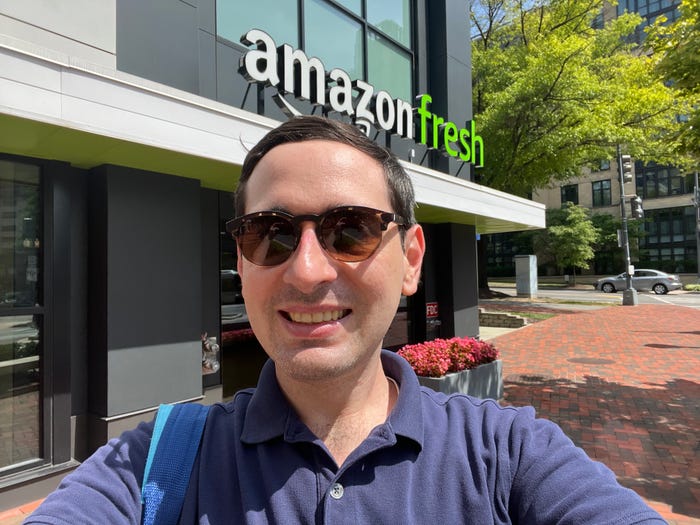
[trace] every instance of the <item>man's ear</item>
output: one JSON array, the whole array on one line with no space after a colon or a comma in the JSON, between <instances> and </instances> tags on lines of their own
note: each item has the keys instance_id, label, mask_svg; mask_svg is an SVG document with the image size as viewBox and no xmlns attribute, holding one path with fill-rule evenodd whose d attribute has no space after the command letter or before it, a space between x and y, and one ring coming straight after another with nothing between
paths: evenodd
<instances>
[{"instance_id":1,"label":"man's ear","mask_svg":"<svg viewBox=\"0 0 700 525\"><path fill-rule=\"evenodd\" d=\"M407 230L405 234L404 245L404 251L405 267L402 294L408 296L413 295L417 289L421 274L422 263L425 251L425 240L423 231L421 226L417 224Z\"/></svg>"}]
</instances>

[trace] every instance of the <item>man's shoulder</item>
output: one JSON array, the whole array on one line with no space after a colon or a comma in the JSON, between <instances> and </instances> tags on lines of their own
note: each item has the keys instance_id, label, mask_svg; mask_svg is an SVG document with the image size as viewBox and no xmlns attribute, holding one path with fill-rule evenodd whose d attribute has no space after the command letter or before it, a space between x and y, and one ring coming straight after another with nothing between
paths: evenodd
<instances>
[{"instance_id":1,"label":"man's shoulder","mask_svg":"<svg viewBox=\"0 0 700 525\"><path fill-rule=\"evenodd\" d=\"M465 417L494 418L510 420L522 415L534 417L534 409L528 406L518 407L507 405L502 405L498 400L478 398L460 393L446 394L421 385L420 389L423 409L430 411L443 411L452 417Z\"/></svg>"},{"instance_id":2,"label":"man's shoulder","mask_svg":"<svg viewBox=\"0 0 700 525\"><path fill-rule=\"evenodd\" d=\"M433 437L441 433L454 437L463 436L469 441L481 443L489 447L500 441L518 440L531 433L540 433L549 434L557 431L556 426L548 420L538 419L533 408L528 406L518 407L501 405L497 400L477 398L462 394L444 394L421 386L421 407L425 424L431 431L428 435Z\"/></svg>"}]
</instances>

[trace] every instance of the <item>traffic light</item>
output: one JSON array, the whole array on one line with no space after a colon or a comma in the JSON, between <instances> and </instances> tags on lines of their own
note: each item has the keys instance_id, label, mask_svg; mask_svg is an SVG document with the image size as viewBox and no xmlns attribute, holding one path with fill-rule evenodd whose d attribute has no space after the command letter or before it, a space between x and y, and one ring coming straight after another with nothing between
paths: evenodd
<instances>
[{"instance_id":1,"label":"traffic light","mask_svg":"<svg viewBox=\"0 0 700 525\"><path fill-rule=\"evenodd\" d=\"M632 218L637 219L642 219L644 216L644 211L642 205L642 201L641 197L637 196L633 196L630 200Z\"/></svg>"},{"instance_id":2,"label":"traffic light","mask_svg":"<svg viewBox=\"0 0 700 525\"><path fill-rule=\"evenodd\" d=\"M632 181L632 174L633 168L632 159L630 155L623 154L620 157L621 166L620 167L622 173L623 181L627 183Z\"/></svg>"}]
</instances>

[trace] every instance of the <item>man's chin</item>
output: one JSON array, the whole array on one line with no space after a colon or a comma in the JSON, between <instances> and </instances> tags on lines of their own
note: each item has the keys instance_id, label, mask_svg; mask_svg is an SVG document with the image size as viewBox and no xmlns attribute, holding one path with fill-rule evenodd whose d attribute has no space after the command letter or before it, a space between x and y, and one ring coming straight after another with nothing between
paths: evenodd
<instances>
[{"instance_id":1,"label":"man's chin","mask_svg":"<svg viewBox=\"0 0 700 525\"><path fill-rule=\"evenodd\" d=\"M339 378L351 372L358 365L358 360L350 356L347 351L338 348L313 346L302 348L292 352L287 351L273 359L278 372L297 381L312 382L326 381Z\"/></svg>"}]
</instances>

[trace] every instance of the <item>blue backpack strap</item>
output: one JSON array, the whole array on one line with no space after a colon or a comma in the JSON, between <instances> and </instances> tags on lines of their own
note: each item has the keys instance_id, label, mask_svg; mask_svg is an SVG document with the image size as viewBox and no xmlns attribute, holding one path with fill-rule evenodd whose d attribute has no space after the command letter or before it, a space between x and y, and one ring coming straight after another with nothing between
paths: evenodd
<instances>
[{"instance_id":1,"label":"blue backpack strap","mask_svg":"<svg viewBox=\"0 0 700 525\"><path fill-rule=\"evenodd\" d=\"M145 469L142 487L143 517L143 525L175 525L178 521L195 458L197 454L209 407L197 404L179 404L177 405L161 405L157 414Z\"/></svg>"}]
</instances>

